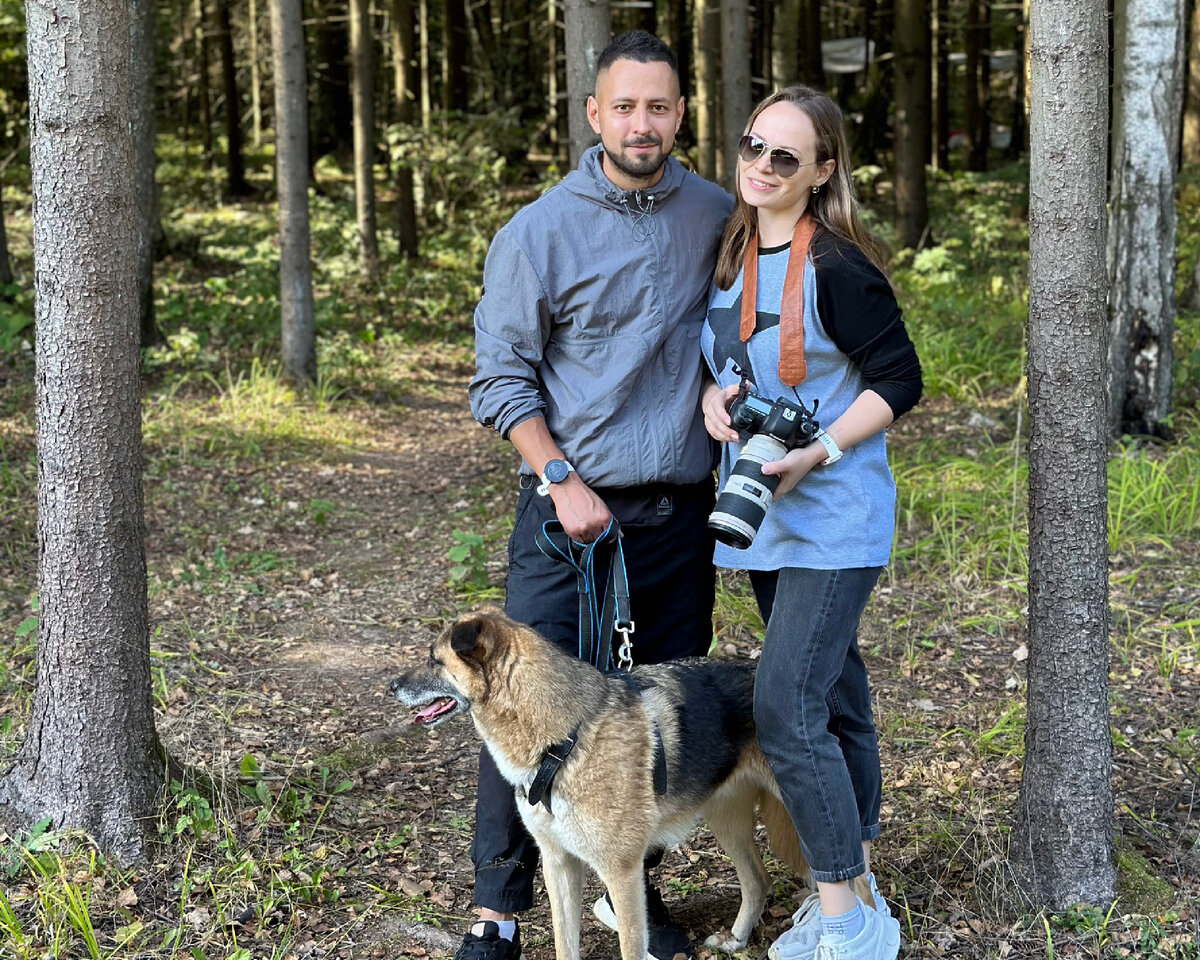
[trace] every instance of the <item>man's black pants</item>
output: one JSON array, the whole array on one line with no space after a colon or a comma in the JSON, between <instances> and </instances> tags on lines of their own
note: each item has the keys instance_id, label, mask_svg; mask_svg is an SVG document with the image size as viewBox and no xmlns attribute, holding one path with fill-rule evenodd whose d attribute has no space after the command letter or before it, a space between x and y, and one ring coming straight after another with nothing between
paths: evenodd
<instances>
[{"instance_id":1,"label":"man's black pants","mask_svg":"<svg viewBox=\"0 0 1200 960\"><path fill-rule=\"evenodd\" d=\"M595 489L621 525L635 631L632 636L634 664L705 655L711 643L715 577L712 561L713 539L705 525L714 501L714 484L709 481L687 486L660 485L616 490ZM523 478L510 545L505 610L511 617L530 626L574 656L579 656L579 599L576 574L571 566L544 556L534 542L542 523L556 519L552 499L537 495L532 478ZM537 848L518 816L512 787L502 778L485 748L480 757L474 838L471 852L475 867L475 905L501 912L519 912L532 907L534 881L539 860ZM601 590L607 579L607 565L595 575ZM621 637L614 636L614 656Z\"/></svg>"}]
</instances>

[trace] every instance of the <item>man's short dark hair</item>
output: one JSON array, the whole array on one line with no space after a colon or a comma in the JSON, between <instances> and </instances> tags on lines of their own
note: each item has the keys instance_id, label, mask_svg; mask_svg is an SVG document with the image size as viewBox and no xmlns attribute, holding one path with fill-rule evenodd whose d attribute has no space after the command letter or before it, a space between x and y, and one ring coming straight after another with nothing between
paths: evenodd
<instances>
[{"instance_id":1,"label":"man's short dark hair","mask_svg":"<svg viewBox=\"0 0 1200 960\"><path fill-rule=\"evenodd\" d=\"M614 37L602 52L597 62L596 74L600 74L618 60L630 60L642 63L663 62L668 64L678 80L679 73L676 56L662 40L643 30L633 30Z\"/></svg>"}]
</instances>

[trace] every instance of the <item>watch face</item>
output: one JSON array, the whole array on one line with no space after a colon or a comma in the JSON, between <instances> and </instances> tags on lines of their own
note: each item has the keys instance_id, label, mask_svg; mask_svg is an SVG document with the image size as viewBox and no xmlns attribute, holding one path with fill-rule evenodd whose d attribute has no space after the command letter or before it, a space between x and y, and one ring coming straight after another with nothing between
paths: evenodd
<instances>
[{"instance_id":1,"label":"watch face","mask_svg":"<svg viewBox=\"0 0 1200 960\"><path fill-rule=\"evenodd\" d=\"M559 459L555 459L547 462L544 469L544 476L549 483L559 483L566 479L569 473L569 467L565 461Z\"/></svg>"}]
</instances>

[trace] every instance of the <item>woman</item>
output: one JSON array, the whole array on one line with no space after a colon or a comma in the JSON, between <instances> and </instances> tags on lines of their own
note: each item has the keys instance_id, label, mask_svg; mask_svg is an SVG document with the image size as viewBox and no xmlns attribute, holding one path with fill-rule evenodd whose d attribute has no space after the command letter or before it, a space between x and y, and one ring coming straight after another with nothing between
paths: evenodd
<instances>
[{"instance_id":1,"label":"woman","mask_svg":"<svg viewBox=\"0 0 1200 960\"><path fill-rule=\"evenodd\" d=\"M771 763L818 887L795 916L793 925L769 950L772 960L893 960L899 949L899 923L891 917L870 873L870 843L878 836L881 777L866 671L856 643L859 618L891 551L895 493L886 458L884 428L916 403L922 390L920 366L876 246L858 221L841 112L828 96L796 85L771 95L754 110L739 146L736 207L724 233L701 343L713 377L702 398L709 435L724 443L722 490L739 452L727 407L746 383L768 403L778 398L812 407L824 433L760 468L778 487L749 548L717 544L716 565L747 570L767 629L754 693L758 742ZM866 910L851 884L856 877L872 902Z\"/></svg>"}]
</instances>

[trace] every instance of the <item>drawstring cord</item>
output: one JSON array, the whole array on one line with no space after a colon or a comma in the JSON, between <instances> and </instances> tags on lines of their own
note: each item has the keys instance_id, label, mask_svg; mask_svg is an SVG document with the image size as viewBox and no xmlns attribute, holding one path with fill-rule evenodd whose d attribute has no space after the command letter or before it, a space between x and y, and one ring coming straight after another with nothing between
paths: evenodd
<instances>
[{"instance_id":1,"label":"drawstring cord","mask_svg":"<svg viewBox=\"0 0 1200 960\"><path fill-rule=\"evenodd\" d=\"M645 240L656 232L656 223L652 216L656 199L653 194L643 194L641 190L637 190L632 193L637 212L629 207L629 193L621 192L617 198L631 220L634 239L640 241ZM643 204L643 195L646 201Z\"/></svg>"}]
</instances>

